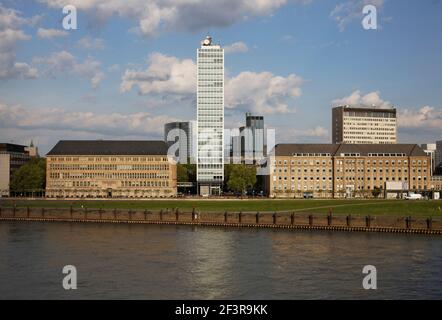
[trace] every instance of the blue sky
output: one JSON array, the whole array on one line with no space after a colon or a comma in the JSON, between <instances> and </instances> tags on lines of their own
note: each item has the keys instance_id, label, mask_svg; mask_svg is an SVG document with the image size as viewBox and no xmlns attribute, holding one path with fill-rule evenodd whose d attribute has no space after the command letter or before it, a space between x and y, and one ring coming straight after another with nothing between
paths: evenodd
<instances>
[{"instance_id":1,"label":"blue sky","mask_svg":"<svg viewBox=\"0 0 442 320\"><path fill-rule=\"evenodd\" d=\"M399 143L428 143L442 139L442 0L344 0L340 1L318 0L224 0L220 1L94 0L64 0L14 1L0 0L0 140L27 144L32 138L44 154L60 139L141 139L162 138L163 122L174 120L190 120L196 118L194 72L196 49L208 32L226 48L226 127L237 127L243 123L245 111L263 114L267 125L277 129L277 142L330 142L331 106L338 103L386 106L395 105L399 114ZM367 4L374 4L378 11L378 30L365 30L362 26L362 7ZM67 3L77 7L78 29L66 31L62 26L62 8Z\"/></svg>"}]
</instances>

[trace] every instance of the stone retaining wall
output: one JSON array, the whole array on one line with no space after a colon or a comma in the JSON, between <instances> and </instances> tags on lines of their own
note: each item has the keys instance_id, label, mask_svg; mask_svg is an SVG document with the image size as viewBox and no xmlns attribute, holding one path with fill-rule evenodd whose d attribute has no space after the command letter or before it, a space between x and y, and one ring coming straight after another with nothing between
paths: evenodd
<instances>
[{"instance_id":1,"label":"stone retaining wall","mask_svg":"<svg viewBox=\"0 0 442 320\"><path fill-rule=\"evenodd\" d=\"M442 218L416 218L392 216L328 215L304 213L280 213L206 212L185 212L177 210L110 210L88 209L60 208L0 208L0 220L41 221L64 221L87 222L114 222L164 224L185 224L227 226L262 227L269 227L303 229L315 229L349 231L370 231L397 232L401 231L419 233L442 234Z\"/></svg>"}]
</instances>

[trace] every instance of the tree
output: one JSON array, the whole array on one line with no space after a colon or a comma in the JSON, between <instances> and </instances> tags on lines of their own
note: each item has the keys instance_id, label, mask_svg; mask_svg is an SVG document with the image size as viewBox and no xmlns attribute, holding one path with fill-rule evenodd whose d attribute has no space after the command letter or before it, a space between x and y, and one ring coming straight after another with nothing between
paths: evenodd
<instances>
[{"instance_id":1,"label":"tree","mask_svg":"<svg viewBox=\"0 0 442 320\"><path fill-rule=\"evenodd\" d=\"M380 188L376 187L375 186L372 192L373 197L378 198L382 191Z\"/></svg>"},{"instance_id":2,"label":"tree","mask_svg":"<svg viewBox=\"0 0 442 320\"><path fill-rule=\"evenodd\" d=\"M10 190L13 192L25 192L40 191L45 189L46 183L46 158L32 158L29 162L22 166L12 175L10 185Z\"/></svg>"},{"instance_id":3,"label":"tree","mask_svg":"<svg viewBox=\"0 0 442 320\"><path fill-rule=\"evenodd\" d=\"M231 165L228 170L227 183L227 187L231 190L235 192L240 192L244 194L248 188L252 188L255 184L257 180L256 177L256 167L242 164L237 165Z\"/></svg>"},{"instance_id":4,"label":"tree","mask_svg":"<svg viewBox=\"0 0 442 320\"><path fill-rule=\"evenodd\" d=\"M180 182L195 182L196 180L196 165L194 164L177 164L177 181Z\"/></svg>"},{"instance_id":5,"label":"tree","mask_svg":"<svg viewBox=\"0 0 442 320\"><path fill-rule=\"evenodd\" d=\"M181 164L177 164L177 181L180 182L188 182L189 180L188 172L186 167L185 166Z\"/></svg>"}]
</instances>

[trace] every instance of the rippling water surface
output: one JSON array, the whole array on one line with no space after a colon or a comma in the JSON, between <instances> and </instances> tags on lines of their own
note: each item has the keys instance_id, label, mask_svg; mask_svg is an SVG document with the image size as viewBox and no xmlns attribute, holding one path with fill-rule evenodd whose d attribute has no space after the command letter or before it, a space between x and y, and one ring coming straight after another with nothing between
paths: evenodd
<instances>
[{"instance_id":1,"label":"rippling water surface","mask_svg":"<svg viewBox=\"0 0 442 320\"><path fill-rule=\"evenodd\" d=\"M442 299L442 237L415 235L294 231L255 229L229 229L204 227L104 224L0 222L0 299L14 298L25 299L99 299L103 298L144 299L316 299L381 298ZM362 268L366 265L375 265L378 271L378 290L365 291L362 287ZM66 291L62 286L62 268L66 265L75 265L78 273L78 289Z\"/></svg>"}]
</instances>

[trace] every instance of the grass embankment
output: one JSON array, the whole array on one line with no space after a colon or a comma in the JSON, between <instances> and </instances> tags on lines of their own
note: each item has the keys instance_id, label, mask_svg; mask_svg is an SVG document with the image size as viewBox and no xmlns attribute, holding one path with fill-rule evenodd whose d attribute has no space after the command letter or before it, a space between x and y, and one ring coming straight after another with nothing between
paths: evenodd
<instances>
[{"instance_id":1,"label":"grass embankment","mask_svg":"<svg viewBox=\"0 0 442 320\"><path fill-rule=\"evenodd\" d=\"M220 212L224 211L235 212L269 212L282 211L309 212L317 214L327 214L330 208L334 214L373 215L416 216L438 216L442 217L442 201L434 201L378 200L273 200L269 199L259 200L184 200L179 199L175 200L148 200L144 201L140 200L133 201L127 200L91 200L87 201L75 200L0 200L0 207L10 207L14 204L19 207L69 208L71 205L76 208L86 207L92 209L131 209L135 210L145 209L154 210L179 208L184 211L191 211L194 207L196 211L209 212Z\"/></svg>"}]
</instances>

